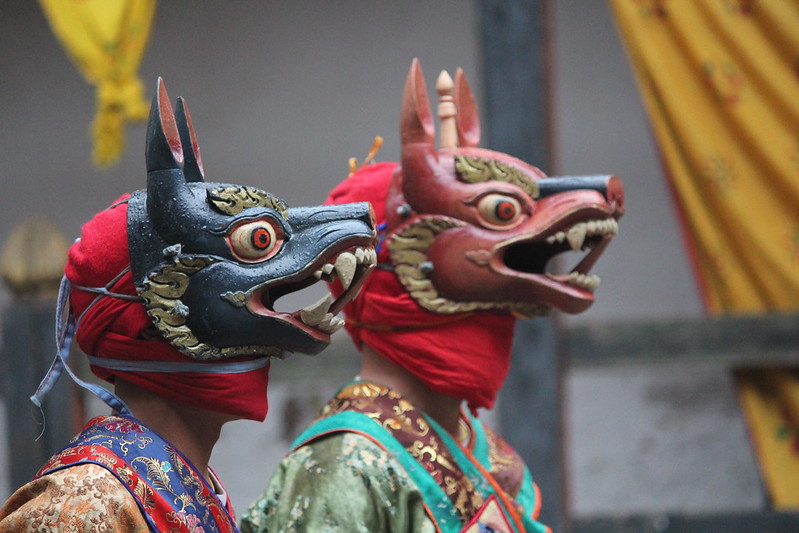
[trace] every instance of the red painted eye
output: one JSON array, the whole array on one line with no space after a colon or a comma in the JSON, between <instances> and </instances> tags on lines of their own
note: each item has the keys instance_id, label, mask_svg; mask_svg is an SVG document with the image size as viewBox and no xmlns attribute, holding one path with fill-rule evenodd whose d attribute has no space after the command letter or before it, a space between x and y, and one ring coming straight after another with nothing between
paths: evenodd
<instances>
[{"instance_id":1,"label":"red painted eye","mask_svg":"<svg viewBox=\"0 0 799 533\"><path fill-rule=\"evenodd\" d=\"M504 221L514 220L517 210L517 206L512 202L506 200L502 200L495 204L494 213L497 219Z\"/></svg>"},{"instance_id":2,"label":"red painted eye","mask_svg":"<svg viewBox=\"0 0 799 533\"><path fill-rule=\"evenodd\" d=\"M282 242L282 229L271 221L265 219L246 222L234 227L228 236L228 243L234 255L243 261L256 262L270 258L278 251Z\"/></svg>"},{"instance_id":3,"label":"red painted eye","mask_svg":"<svg viewBox=\"0 0 799 533\"><path fill-rule=\"evenodd\" d=\"M272 233L267 229L263 227L259 227L251 232L251 243L254 249L260 250L264 250L268 249L273 239Z\"/></svg>"},{"instance_id":4,"label":"red painted eye","mask_svg":"<svg viewBox=\"0 0 799 533\"><path fill-rule=\"evenodd\" d=\"M520 203L516 198L507 195L493 193L483 197L477 202L477 207L481 215L486 222L493 225L508 225L517 221L523 212Z\"/></svg>"}]
</instances>

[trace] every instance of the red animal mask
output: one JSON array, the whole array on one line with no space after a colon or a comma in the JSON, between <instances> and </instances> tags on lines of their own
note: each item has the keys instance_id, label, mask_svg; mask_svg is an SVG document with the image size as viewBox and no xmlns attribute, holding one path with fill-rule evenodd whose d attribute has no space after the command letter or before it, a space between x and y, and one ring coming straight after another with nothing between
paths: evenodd
<instances>
[{"instance_id":1,"label":"red animal mask","mask_svg":"<svg viewBox=\"0 0 799 533\"><path fill-rule=\"evenodd\" d=\"M546 314L552 307L567 313L580 313L592 305L599 278L588 273L617 231L617 221L624 212L622 183L616 176L548 177L537 168L506 154L479 148L480 132L478 112L470 87L460 68L453 81L443 72L436 86L442 96L439 106L441 149L434 148L435 126L419 61L414 60L406 81L401 118L402 163L394 172L386 204L386 242L397 277L416 302L428 311L445 314L478 311L508 312L525 317ZM585 257L567 274L546 273L547 264L557 255L568 250L587 250Z\"/></svg>"}]
</instances>

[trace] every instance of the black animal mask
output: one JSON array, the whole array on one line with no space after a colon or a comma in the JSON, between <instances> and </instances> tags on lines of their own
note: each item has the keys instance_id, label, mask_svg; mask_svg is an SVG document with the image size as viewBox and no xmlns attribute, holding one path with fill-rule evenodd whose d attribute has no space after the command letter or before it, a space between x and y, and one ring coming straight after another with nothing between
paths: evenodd
<instances>
[{"instance_id":1,"label":"black animal mask","mask_svg":"<svg viewBox=\"0 0 799 533\"><path fill-rule=\"evenodd\" d=\"M174 113L161 78L151 109L146 140L147 190L134 192L129 200L128 233L132 274L148 313L161 335L181 352L198 360L215 360L246 356L281 356L285 351L315 354L330 344L330 335L344 324L335 314L356 295L376 261L374 217L369 203L293 208L287 208L282 200L256 188L230 184L205 182L199 148L186 104L180 97ZM337 276L347 289L336 301L329 295L315 304L294 313L275 312L273 303L281 296Z\"/></svg>"}]
</instances>

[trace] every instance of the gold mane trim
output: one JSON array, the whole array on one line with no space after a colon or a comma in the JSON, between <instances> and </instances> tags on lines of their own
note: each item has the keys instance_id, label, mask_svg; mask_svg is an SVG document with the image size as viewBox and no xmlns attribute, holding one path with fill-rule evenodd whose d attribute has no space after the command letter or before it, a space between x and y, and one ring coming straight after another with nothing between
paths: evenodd
<instances>
[{"instance_id":1,"label":"gold mane trim","mask_svg":"<svg viewBox=\"0 0 799 533\"><path fill-rule=\"evenodd\" d=\"M507 311L525 317L542 316L548 314L549 307L539 303L523 302L463 302L451 300L440 296L433 283L423 271L421 264L427 261L426 252L438 234L449 229L466 225L465 223L451 218L433 217L422 217L417 221L405 226L386 242L396 274L401 283L419 305L430 312L441 314L450 314L492 310L493 311Z\"/></svg>"},{"instance_id":2,"label":"gold mane trim","mask_svg":"<svg viewBox=\"0 0 799 533\"><path fill-rule=\"evenodd\" d=\"M247 186L228 186L226 187L218 187L208 190L208 199L215 208L222 213L228 215L233 216L241 213L244 209L252 207L262 207L271 208L279 212L284 219L288 218L286 205L282 200L266 192L256 188Z\"/></svg>"},{"instance_id":3,"label":"gold mane trim","mask_svg":"<svg viewBox=\"0 0 799 533\"><path fill-rule=\"evenodd\" d=\"M191 275L220 260L212 257L174 257L171 263L164 266L158 271L150 273L139 291L148 314L158 330L165 339L187 356L197 360L216 360L246 356L280 356L282 352L279 348L249 345L220 348L200 342L185 322L190 310L180 299L185 293L190 282Z\"/></svg>"},{"instance_id":4,"label":"gold mane trim","mask_svg":"<svg viewBox=\"0 0 799 533\"><path fill-rule=\"evenodd\" d=\"M455 168L460 180L469 183L480 183L495 180L513 184L523 189L531 198L535 199L539 198L539 188L536 181L510 165L489 158L455 155Z\"/></svg>"}]
</instances>

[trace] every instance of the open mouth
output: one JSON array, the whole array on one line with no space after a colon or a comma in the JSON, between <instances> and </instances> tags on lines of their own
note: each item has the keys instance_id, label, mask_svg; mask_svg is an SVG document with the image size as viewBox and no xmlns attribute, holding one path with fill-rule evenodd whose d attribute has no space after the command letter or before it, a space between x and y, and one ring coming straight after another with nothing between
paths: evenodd
<instances>
[{"instance_id":1,"label":"open mouth","mask_svg":"<svg viewBox=\"0 0 799 533\"><path fill-rule=\"evenodd\" d=\"M618 223L613 217L602 219L595 219L578 222L566 228L549 235L543 240L517 242L507 247L504 253L504 263L507 268L525 274L543 275L554 281L575 287L593 293L601 281L598 276L589 273L611 239L618 231ZM577 265L565 273L552 272L554 257L569 252L574 252L583 254Z\"/></svg>"},{"instance_id":2,"label":"open mouth","mask_svg":"<svg viewBox=\"0 0 799 533\"><path fill-rule=\"evenodd\" d=\"M253 294L253 300L260 302L255 311L259 313L274 316L290 322L305 330L315 330L329 336L344 326L344 320L337 315L345 305L356 297L377 261L376 250L372 247L353 247L331 258L326 258L323 264L302 271L303 278L275 286L267 287ZM276 310L275 303L280 297L298 292L320 282L329 282L336 279L340 281L343 291L339 297L335 298L329 292L316 302L297 311L289 313Z\"/></svg>"}]
</instances>

